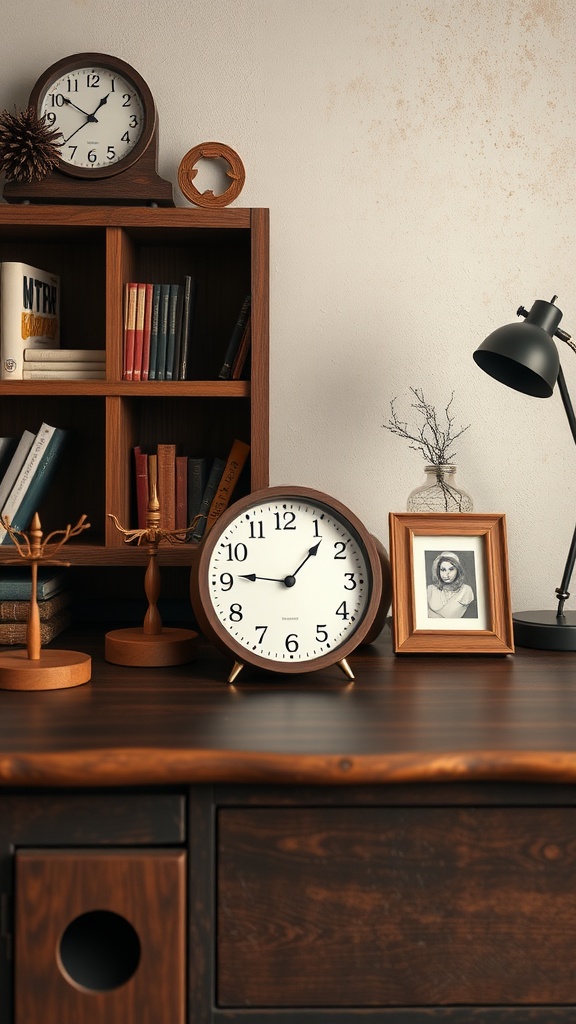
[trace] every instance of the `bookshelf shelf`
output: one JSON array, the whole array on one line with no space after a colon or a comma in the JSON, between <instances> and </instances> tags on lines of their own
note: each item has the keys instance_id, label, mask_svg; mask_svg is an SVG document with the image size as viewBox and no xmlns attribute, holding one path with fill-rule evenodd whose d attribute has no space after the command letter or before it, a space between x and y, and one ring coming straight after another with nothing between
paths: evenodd
<instances>
[{"instance_id":1,"label":"bookshelf shelf","mask_svg":"<svg viewBox=\"0 0 576 1024\"><path fill-rule=\"evenodd\" d=\"M226 457L236 436L251 444L249 466L237 495L268 484L268 371L269 233L267 209L205 209L24 205L0 204L0 261L17 260L52 271L61 277L61 347L106 349L106 380L0 381L0 436L18 436L24 429L37 430L42 420L70 430L71 442L48 495L39 510L45 532L85 513L93 526L84 542L70 545L65 556L75 566L145 566L146 549L125 544L107 515L113 512L125 525L136 526L136 496L133 447L176 442L179 454ZM122 380L124 284L133 280L171 283L187 274L195 276L197 292L189 380L130 382ZM252 344L246 379L223 382L217 377L243 298L249 292L252 298ZM189 566L194 545L160 545L159 565ZM0 546L0 565L14 557L12 548Z\"/></svg>"}]
</instances>

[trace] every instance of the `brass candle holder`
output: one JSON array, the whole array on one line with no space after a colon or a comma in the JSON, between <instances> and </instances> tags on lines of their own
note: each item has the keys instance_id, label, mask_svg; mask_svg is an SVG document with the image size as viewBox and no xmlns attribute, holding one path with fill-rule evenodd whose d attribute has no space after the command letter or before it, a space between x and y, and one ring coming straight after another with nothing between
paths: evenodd
<instances>
[{"instance_id":1,"label":"brass candle holder","mask_svg":"<svg viewBox=\"0 0 576 1024\"><path fill-rule=\"evenodd\" d=\"M195 631L181 628L163 626L157 603L161 592L160 575L157 556L159 543L164 539L172 543L185 543L190 537L194 524L184 530L169 531L160 526L160 508L156 488L152 485L146 516L146 528L131 530L122 526L114 514L108 514L119 531L124 535L126 543L146 544L148 548L148 561L144 582L144 587L148 605L142 627L129 627L108 632L105 637L105 658L112 663L129 666L155 667L181 664L191 661L196 657L198 635Z\"/></svg>"},{"instance_id":2,"label":"brass candle holder","mask_svg":"<svg viewBox=\"0 0 576 1024\"><path fill-rule=\"evenodd\" d=\"M42 649L37 589L38 565L70 566L69 562L59 560L54 557L67 541L90 527L84 514L74 527L67 525L65 529L53 531L44 537L39 516L35 513L28 531L13 530L7 517L0 518L17 550L19 558L10 560L7 564L23 561L29 564L31 569L31 592L26 634L26 649L17 649L0 653L0 689L25 690L57 689L81 685L91 678L91 657L81 652L65 650Z\"/></svg>"}]
</instances>

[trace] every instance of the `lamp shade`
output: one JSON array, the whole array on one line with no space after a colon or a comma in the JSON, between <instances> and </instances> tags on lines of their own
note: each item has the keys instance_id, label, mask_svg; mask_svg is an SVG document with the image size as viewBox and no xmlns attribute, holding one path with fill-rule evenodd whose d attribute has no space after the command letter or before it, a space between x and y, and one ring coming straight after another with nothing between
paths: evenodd
<instances>
[{"instance_id":1,"label":"lamp shade","mask_svg":"<svg viewBox=\"0 0 576 1024\"><path fill-rule=\"evenodd\" d=\"M558 352L553 336L562 317L562 312L551 302L536 300L528 314L522 307L518 312L527 316L525 321L506 325L495 330L481 344L473 355L475 361L485 372L505 385L528 395L545 398L551 396L557 380L560 365Z\"/></svg>"}]
</instances>

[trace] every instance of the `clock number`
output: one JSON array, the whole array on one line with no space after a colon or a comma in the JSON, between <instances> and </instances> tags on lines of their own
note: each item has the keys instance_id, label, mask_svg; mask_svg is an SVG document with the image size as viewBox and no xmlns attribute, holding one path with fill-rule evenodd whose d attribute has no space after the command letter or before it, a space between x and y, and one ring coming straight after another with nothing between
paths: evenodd
<instances>
[{"instance_id":1,"label":"clock number","mask_svg":"<svg viewBox=\"0 0 576 1024\"><path fill-rule=\"evenodd\" d=\"M295 513L290 511L284 511L280 517L280 513L276 512L274 514L276 521L275 530L294 530L297 528L294 524L296 517Z\"/></svg>"},{"instance_id":2,"label":"clock number","mask_svg":"<svg viewBox=\"0 0 576 1024\"><path fill-rule=\"evenodd\" d=\"M233 584L233 576L229 573L222 573L219 578L220 586L224 592L228 591L232 588Z\"/></svg>"},{"instance_id":3,"label":"clock number","mask_svg":"<svg viewBox=\"0 0 576 1024\"><path fill-rule=\"evenodd\" d=\"M70 78L66 78L67 88L67 92L78 92L78 81Z\"/></svg>"},{"instance_id":4,"label":"clock number","mask_svg":"<svg viewBox=\"0 0 576 1024\"><path fill-rule=\"evenodd\" d=\"M268 628L268 626L255 626L255 630L260 630L261 632L260 636L258 638L257 643L262 644L266 632Z\"/></svg>"},{"instance_id":5,"label":"clock number","mask_svg":"<svg viewBox=\"0 0 576 1024\"><path fill-rule=\"evenodd\" d=\"M285 644L286 648L289 653L295 653L299 649L299 645L297 639L297 634L290 634L286 637Z\"/></svg>"},{"instance_id":6,"label":"clock number","mask_svg":"<svg viewBox=\"0 0 576 1024\"><path fill-rule=\"evenodd\" d=\"M252 521L249 523L250 539L264 539L263 521L256 522Z\"/></svg>"},{"instance_id":7,"label":"clock number","mask_svg":"<svg viewBox=\"0 0 576 1024\"><path fill-rule=\"evenodd\" d=\"M228 552L228 561L237 561L242 562L246 560L248 552L246 545L242 543L238 543L233 548L232 544L223 545Z\"/></svg>"},{"instance_id":8,"label":"clock number","mask_svg":"<svg viewBox=\"0 0 576 1024\"><path fill-rule=\"evenodd\" d=\"M69 145L68 148L70 152L70 160L72 161L74 158L75 154L77 150L77 146L73 145Z\"/></svg>"},{"instance_id":9,"label":"clock number","mask_svg":"<svg viewBox=\"0 0 576 1024\"><path fill-rule=\"evenodd\" d=\"M344 589L351 590L355 589L357 585L355 578L355 573L345 573L345 578L349 581L350 585L346 584L344 585Z\"/></svg>"},{"instance_id":10,"label":"clock number","mask_svg":"<svg viewBox=\"0 0 576 1024\"><path fill-rule=\"evenodd\" d=\"M316 537L320 537L321 535L319 529L319 520L315 519L314 521L313 519L314 531L313 536Z\"/></svg>"},{"instance_id":11,"label":"clock number","mask_svg":"<svg viewBox=\"0 0 576 1024\"><path fill-rule=\"evenodd\" d=\"M131 115L130 114L129 127L133 129L137 127L139 122L137 117L135 114Z\"/></svg>"},{"instance_id":12,"label":"clock number","mask_svg":"<svg viewBox=\"0 0 576 1024\"><path fill-rule=\"evenodd\" d=\"M129 107L131 104L131 98L132 100L131 94L127 93L124 93L122 99L123 99L122 106L125 107Z\"/></svg>"},{"instance_id":13,"label":"clock number","mask_svg":"<svg viewBox=\"0 0 576 1024\"><path fill-rule=\"evenodd\" d=\"M325 624L321 624L316 626L316 641L322 643L328 641L328 634Z\"/></svg>"},{"instance_id":14,"label":"clock number","mask_svg":"<svg viewBox=\"0 0 576 1024\"><path fill-rule=\"evenodd\" d=\"M63 107L65 104L65 100L64 96L60 93L52 94L50 98L52 107Z\"/></svg>"},{"instance_id":15,"label":"clock number","mask_svg":"<svg viewBox=\"0 0 576 1024\"><path fill-rule=\"evenodd\" d=\"M116 155L114 147L109 145L107 148L107 159L112 161L113 160L114 160Z\"/></svg>"},{"instance_id":16,"label":"clock number","mask_svg":"<svg viewBox=\"0 0 576 1024\"><path fill-rule=\"evenodd\" d=\"M334 545L335 551L334 559L346 559L346 543L341 541L337 541Z\"/></svg>"},{"instance_id":17,"label":"clock number","mask_svg":"<svg viewBox=\"0 0 576 1024\"><path fill-rule=\"evenodd\" d=\"M87 160L88 158L89 163L95 163L97 160L97 154L95 150L90 150L87 155Z\"/></svg>"},{"instance_id":18,"label":"clock number","mask_svg":"<svg viewBox=\"0 0 576 1024\"><path fill-rule=\"evenodd\" d=\"M229 616L231 621L236 622L242 621L243 616L242 611L242 607L239 603L235 603L230 606Z\"/></svg>"},{"instance_id":19,"label":"clock number","mask_svg":"<svg viewBox=\"0 0 576 1024\"><path fill-rule=\"evenodd\" d=\"M345 620L349 619L349 614L347 610L346 602L344 600L334 614L341 616Z\"/></svg>"},{"instance_id":20,"label":"clock number","mask_svg":"<svg viewBox=\"0 0 576 1024\"><path fill-rule=\"evenodd\" d=\"M125 132L121 137L121 141L126 143L130 143L130 137L128 132Z\"/></svg>"},{"instance_id":21,"label":"clock number","mask_svg":"<svg viewBox=\"0 0 576 1024\"><path fill-rule=\"evenodd\" d=\"M52 112L48 112L45 116L46 122L49 126L53 126L56 121L56 114Z\"/></svg>"},{"instance_id":22,"label":"clock number","mask_svg":"<svg viewBox=\"0 0 576 1024\"><path fill-rule=\"evenodd\" d=\"M86 77L86 82L87 88L98 88L100 83L100 77L98 74L94 74L88 73Z\"/></svg>"}]
</instances>

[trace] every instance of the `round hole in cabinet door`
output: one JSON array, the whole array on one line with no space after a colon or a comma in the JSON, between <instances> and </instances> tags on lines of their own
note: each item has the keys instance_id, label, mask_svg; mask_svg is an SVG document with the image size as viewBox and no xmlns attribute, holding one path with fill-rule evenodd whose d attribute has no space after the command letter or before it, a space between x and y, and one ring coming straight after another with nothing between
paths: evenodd
<instances>
[{"instance_id":1,"label":"round hole in cabinet door","mask_svg":"<svg viewBox=\"0 0 576 1024\"><path fill-rule=\"evenodd\" d=\"M94 910L83 914L73 920L65 930L59 943L58 956L60 969L69 982L86 991L101 992L117 988L126 983L134 974L139 964L141 950L140 941L134 927L123 917L107 910Z\"/></svg>"}]
</instances>

